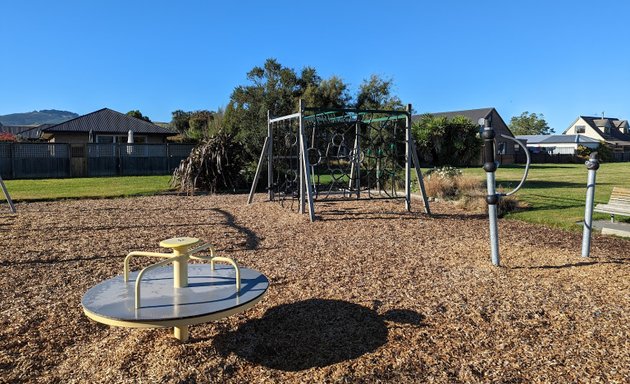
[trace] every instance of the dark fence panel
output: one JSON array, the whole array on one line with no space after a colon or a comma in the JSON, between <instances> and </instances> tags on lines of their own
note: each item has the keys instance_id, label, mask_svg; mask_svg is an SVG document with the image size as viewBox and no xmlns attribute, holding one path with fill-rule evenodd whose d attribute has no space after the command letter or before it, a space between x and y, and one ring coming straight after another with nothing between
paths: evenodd
<instances>
[{"instance_id":1,"label":"dark fence panel","mask_svg":"<svg viewBox=\"0 0 630 384\"><path fill-rule=\"evenodd\" d=\"M571 154L549 154L545 152L540 152L538 153L530 153L531 163L535 164L554 163L577 163L584 162L578 156ZM514 162L520 164L526 164L526 154L522 151L516 151L514 158Z\"/></svg>"},{"instance_id":2,"label":"dark fence panel","mask_svg":"<svg viewBox=\"0 0 630 384\"><path fill-rule=\"evenodd\" d=\"M188 144L107 144L95 143L85 144L85 150L80 150L84 144L76 145L48 143L0 143L0 175L4 179L49 178L58 178L71 177L71 154L74 160L84 155L86 160L85 175L89 177L131 175L165 175L171 173L179 164L181 160L187 158L194 145Z\"/></svg>"},{"instance_id":3,"label":"dark fence panel","mask_svg":"<svg viewBox=\"0 0 630 384\"><path fill-rule=\"evenodd\" d=\"M184 144L88 144L88 176L139 175L163 175L171 173L183 158L187 158L194 145Z\"/></svg>"},{"instance_id":4,"label":"dark fence panel","mask_svg":"<svg viewBox=\"0 0 630 384\"><path fill-rule=\"evenodd\" d=\"M120 153L120 169L121 175L159 175L171 173L168 167L167 146L163 145L147 144L122 144L119 149Z\"/></svg>"},{"instance_id":5,"label":"dark fence panel","mask_svg":"<svg viewBox=\"0 0 630 384\"><path fill-rule=\"evenodd\" d=\"M19 179L30 178L61 178L70 177L70 149L68 144L48 143L16 143L12 145L12 173L11 178Z\"/></svg>"},{"instance_id":6,"label":"dark fence panel","mask_svg":"<svg viewBox=\"0 0 630 384\"><path fill-rule=\"evenodd\" d=\"M87 145L87 177L112 176L117 176L120 172L119 149L117 144L99 144L91 143Z\"/></svg>"},{"instance_id":7,"label":"dark fence panel","mask_svg":"<svg viewBox=\"0 0 630 384\"><path fill-rule=\"evenodd\" d=\"M626 162L630 161L630 152L616 152L612 155L614 155L614 160L620 162Z\"/></svg>"},{"instance_id":8,"label":"dark fence panel","mask_svg":"<svg viewBox=\"0 0 630 384\"><path fill-rule=\"evenodd\" d=\"M12 169L12 143L0 143L0 177L4 179L9 179L13 178Z\"/></svg>"}]
</instances>

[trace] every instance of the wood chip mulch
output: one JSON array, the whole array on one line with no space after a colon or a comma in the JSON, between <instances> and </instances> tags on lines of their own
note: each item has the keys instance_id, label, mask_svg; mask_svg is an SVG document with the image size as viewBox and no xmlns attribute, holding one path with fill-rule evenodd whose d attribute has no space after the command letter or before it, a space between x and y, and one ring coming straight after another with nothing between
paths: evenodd
<instances>
[{"instance_id":1,"label":"wood chip mulch","mask_svg":"<svg viewBox=\"0 0 630 384\"><path fill-rule=\"evenodd\" d=\"M251 206L243 195L183 197L173 195L116 199L18 203L18 215L0 212L0 382L149 382L232 382L236 383L301 382L358 383L386 382L399 383L440 382L449 383L630 382L630 241L594 234L591 259L580 258L581 234L514 221L500 220L502 268L490 265L487 217L464 212L445 202L432 203L433 217L424 215L417 200L411 213L406 212L402 201L317 202L318 221L310 223L307 217L258 195ZM87 288L121 273L123 257L131 250L159 251L158 241L175 236L198 237L215 243L219 253L236 259L241 265L260 270L272 283L266 297L251 310L219 321L190 327L190 342L182 344L172 337L172 329L134 329L111 327L88 320L79 303ZM151 262L141 259L132 267L139 268Z\"/></svg>"}]
</instances>

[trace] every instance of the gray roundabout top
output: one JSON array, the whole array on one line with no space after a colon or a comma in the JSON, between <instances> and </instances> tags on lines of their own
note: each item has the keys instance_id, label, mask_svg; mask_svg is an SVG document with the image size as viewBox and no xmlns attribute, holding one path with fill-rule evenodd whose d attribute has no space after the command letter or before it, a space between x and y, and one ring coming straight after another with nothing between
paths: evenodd
<instances>
[{"instance_id":1,"label":"gray roundabout top","mask_svg":"<svg viewBox=\"0 0 630 384\"><path fill-rule=\"evenodd\" d=\"M261 272L241 267L241 290L236 292L235 273L232 267L217 264L213 271L209 264L190 264L188 268L188 286L184 288L173 288L173 266L167 266L148 271L141 281L141 307L135 310L135 283L138 271L130 273L129 280L126 284L120 275L102 282L88 290L83 297L82 305L87 316L99 322L115 325L134 327L169 326L175 324L195 324L224 317L243 311L258 302L267 291L269 284L268 280Z\"/></svg>"}]
</instances>

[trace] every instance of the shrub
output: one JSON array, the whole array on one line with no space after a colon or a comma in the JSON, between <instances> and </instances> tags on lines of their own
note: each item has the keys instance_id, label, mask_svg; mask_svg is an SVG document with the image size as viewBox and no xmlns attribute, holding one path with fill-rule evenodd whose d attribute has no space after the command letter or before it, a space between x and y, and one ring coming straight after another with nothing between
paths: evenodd
<instances>
[{"instance_id":1,"label":"shrub","mask_svg":"<svg viewBox=\"0 0 630 384\"><path fill-rule=\"evenodd\" d=\"M188 158L184 159L175 170L170 182L171 186L188 194L192 194L197 191L202 191L212 193L223 190L233 190L242 186L243 182L241 175L242 162L241 157L243 147L228 134L220 133L199 143L191 152Z\"/></svg>"},{"instance_id":2,"label":"shrub","mask_svg":"<svg viewBox=\"0 0 630 384\"><path fill-rule=\"evenodd\" d=\"M443 167L429 172L425 182L425 189L429 197L445 200L450 200L457 207L464 210L478 213L487 212L486 196L487 192L483 181L476 177L463 175L459 169L451 167ZM504 196L499 199L498 210L499 218L510 212L516 211L529 207L521 202L514 196Z\"/></svg>"},{"instance_id":3,"label":"shrub","mask_svg":"<svg viewBox=\"0 0 630 384\"><path fill-rule=\"evenodd\" d=\"M16 136L14 134L7 132L0 132L0 142L16 142L17 140Z\"/></svg>"}]
</instances>

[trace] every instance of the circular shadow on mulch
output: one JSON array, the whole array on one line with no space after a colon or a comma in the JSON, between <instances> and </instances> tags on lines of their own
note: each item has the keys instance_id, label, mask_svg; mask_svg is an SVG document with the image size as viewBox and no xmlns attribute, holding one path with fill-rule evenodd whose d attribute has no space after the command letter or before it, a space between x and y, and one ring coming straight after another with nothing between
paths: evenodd
<instances>
[{"instance_id":1,"label":"circular shadow on mulch","mask_svg":"<svg viewBox=\"0 0 630 384\"><path fill-rule=\"evenodd\" d=\"M387 342L388 329L385 320L392 320L387 316L379 316L376 311L363 306L348 302L336 300L311 299L277 306L268 310L262 318L249 321L234 331L222 334L214 339L215 349L221 354L226 356L233 353L247 360L270 368L288 371L297 371L314 367L322 367L352 359L373 351ZM400 315L403 311L399 311L399 316L406 317L402 322L412 322L423 317L418 314Z\"/></svg>"}]
</instances>

